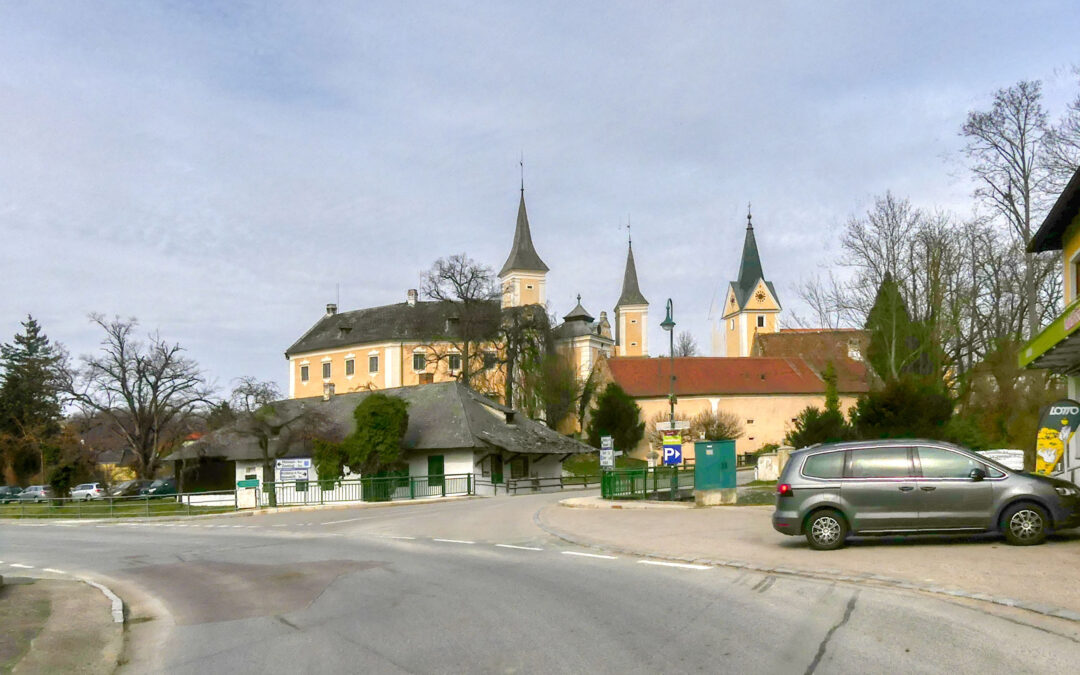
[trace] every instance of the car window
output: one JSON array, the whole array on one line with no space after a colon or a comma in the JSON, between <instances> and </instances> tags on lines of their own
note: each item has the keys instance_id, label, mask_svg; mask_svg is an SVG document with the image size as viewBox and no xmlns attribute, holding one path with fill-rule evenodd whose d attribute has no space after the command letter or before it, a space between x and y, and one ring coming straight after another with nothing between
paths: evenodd
<instances>
[{"instance_id":1,"label":"car window","mask_svg":"<svg viewBox=\"0 0 1080 675\"><path fill-rule=\"evenodd\" d=\"M806 459L803 469L803 474L808 477L827 478L840 478L843 476L844 456L844 451L837 451L810 456Z\"/></svg>"},{"instance_id":2,"label":"car window","mask_svg":"<svg viewBox=\"0 0 1080 675\"><path fill-rule=\"evenodd\" d=\"M908 456L908 449L904 447L891 447L887 448L870 448L851 451L850 478L886 478L907 477L912 475L911 463Z\"/></svg>"},{"instance_id":3,"label":"car window","mask_svg":"<svg viewBox=\"0 0 1080 675\"><path fill-rule=\"evenodd\" d=\"M971 471L976 468L985 470L983 463L961 454L940 448L924 447L919 447L918 451L923 477L930 478L968 478Z\"/></svg>"}]
</instances>

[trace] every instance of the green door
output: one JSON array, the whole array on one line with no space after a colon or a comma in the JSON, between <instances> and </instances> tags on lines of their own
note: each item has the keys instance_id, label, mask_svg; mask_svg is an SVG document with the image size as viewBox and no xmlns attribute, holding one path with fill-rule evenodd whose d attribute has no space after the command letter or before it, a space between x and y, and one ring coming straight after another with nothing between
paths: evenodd
<instances>
[{"instance_id":1,"label":"green door","mask_svg":"<svg viewBox=\"0 0 1080 675\"><path fill-rule=\"evenodd\" d=\"M444 465L444 455L432 455L428 457L428 485L434 487L440 487L443 485Z\"/></svg>"},{"instance_id":2,"label":"green door","mask_svg":"<svg viewBox=\"0 0 1080 675\"><path fill-rule=\"evenodd\" d=\"M494 455L490 458L491 462L491 477L492 483L497 484L503 483L503 462L501 456Z\"/></svg>"}]
</instances>

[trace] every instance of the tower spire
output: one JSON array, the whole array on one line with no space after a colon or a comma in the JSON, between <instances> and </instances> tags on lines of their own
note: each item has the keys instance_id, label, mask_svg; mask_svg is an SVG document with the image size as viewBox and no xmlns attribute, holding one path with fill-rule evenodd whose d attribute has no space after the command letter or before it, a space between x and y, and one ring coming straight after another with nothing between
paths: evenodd
<instances>
[{"instance_id":1,"label":"tower spire","mask_svg":"<svg viewBox=\"0 0 1080 675\"><path fill-rule=\"evenodd\" d=\"M640 291L634 258L632 249L632 245L628 238L628 251L624 273L624 278L620 297L617 303L616 307L627 305L647 305L648 302Z\"/></svg>"},{"instance_id":2,"label":"tower spire","mask_svg":"<svg viewBox=\"0 0 1080 675\"><path fill-rule=\"evenodd\" d=\"M499 273L500 277L506 276L510 271L515 270L531 272L547 272L549 269L539 256L536 251L531 238L531 233L524 198L524 190L522 182L516 226L511 250L505 263Z\"/></svg>"},{"instance_id":3,"label":"tower spire","mask_svg":"<svg viewBox=\"0 0 1080 675\"><path fill-rule=\"evenodd\" d=\"M752 203L748 202L747 221L747 230L753 230L752 221L751 208L751 204Z\"/></svg>"}]
</instances>

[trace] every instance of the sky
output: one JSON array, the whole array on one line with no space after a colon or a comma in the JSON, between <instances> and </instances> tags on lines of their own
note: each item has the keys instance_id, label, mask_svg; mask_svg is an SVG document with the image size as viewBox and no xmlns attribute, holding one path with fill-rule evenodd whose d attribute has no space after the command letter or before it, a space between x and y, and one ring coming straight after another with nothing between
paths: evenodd
<instances>
[{"instance_id":1,"label":"sky","mask_svg":"<svg viewBox=\"0 0 1080 675\"><path fill-rule=\"evenodd\" d=\"M1072 3L544 2L18 2L0 2L0 341L10 342L28 313L75 357L95 350L102 335L86 318L90 312L138 318L141 328L182 344L224 394L240 375L274 380L287 392L285 350L337 299L342 310L400 302L437 258L461 252L498 271L512 244L523 155L525 192L535 247L548 266L548 309L560 316L574 307L576 294L591 313L612 312L621 287L629 219L642 292L651 301L649 345L653 355L666 354L666 336L659 327L667 297L673 300L678 331L689 330L708 354L710 302L737 274L749 202L766 277L776 286L786 319L806 312L796 295L800 282L826 271L836 259L842 226L888 189L922 207L970 214L972 186L960 155L960 127L968 111L987 108L994 91L1023 79L1043 80L1047 106L1055 116L1080 90L1076 73L1080 14Z\"/></svg>"}]
</instances>

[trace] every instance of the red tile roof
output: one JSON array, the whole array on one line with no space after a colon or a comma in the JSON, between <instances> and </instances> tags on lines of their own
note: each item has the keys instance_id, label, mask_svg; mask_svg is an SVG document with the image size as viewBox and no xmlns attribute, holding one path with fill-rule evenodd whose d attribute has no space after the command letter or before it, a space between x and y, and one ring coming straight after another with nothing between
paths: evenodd
<instances>
[{"instance_id":1,"label":"red tile roof","mask_svg":"<svg viewBox=\"0 0 1080 675\"><path fill-rule=\"evenodd\" d=\"M824 383L817 372L802 358L742 357L679 357L674 360L676 380L675 394L682 396L708 395L824 394ZM669 394L671 362L668 358L647 358L618 357L607 360L613 378L630 396L637 398L665 397ZM860 393L868 390L867 383L841 376L838 386L841 393Z\"/></svg>"}]
</instances>

